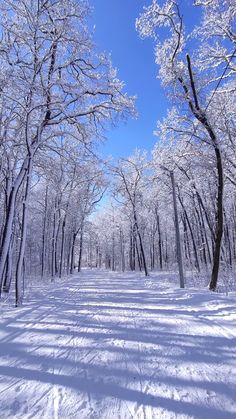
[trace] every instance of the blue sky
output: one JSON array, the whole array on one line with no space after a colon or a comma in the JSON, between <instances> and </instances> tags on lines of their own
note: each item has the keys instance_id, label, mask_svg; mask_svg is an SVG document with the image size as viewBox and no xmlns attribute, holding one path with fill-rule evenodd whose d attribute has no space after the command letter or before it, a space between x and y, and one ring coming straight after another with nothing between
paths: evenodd
<instances>
[{"instance_id":1,"label":"blue sky","mask_svg":"<svg viewBox=\"0 0 236 419\"><path fill-rule=\"evenodd\" d=\"M151 150L157 139L152 135L156 127L157 120L165 116L168 105L165 93L156 76L158 69L154 61L154 45L151 39L141 40L135 29L135 20L143 10L143 6L150 5L151 0L89 0L94 9L92 19L95 26L95 41L100 51L105 51L111 54L113 66L117 68L119 78L125 82L126 86L125 91L131 95L137 95L137 101L136 105L139 116L136 120L129 119L126 124L121 124L117 127L112 129L107 132L107 141L100 149L103 156L111 154L116 158L123 157L131 155L135 148L139 148ZM184 12L190 25L195 23L194 9L189 7L193 1L189 0L183 0L179 3L184 6Z\"/></svg>"}]
</instances>

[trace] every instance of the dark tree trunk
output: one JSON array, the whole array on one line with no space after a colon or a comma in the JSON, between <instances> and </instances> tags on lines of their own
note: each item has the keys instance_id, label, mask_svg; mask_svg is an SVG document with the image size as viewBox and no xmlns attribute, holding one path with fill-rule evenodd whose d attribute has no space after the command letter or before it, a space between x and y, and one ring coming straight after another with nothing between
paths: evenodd
<instances>
[{"instance_id":1,"label":"dark tree trunk","mask_svg":"<svg viewBox=\"0 0 236 419\"><path fill-rule=\"evenodd\" d=\"M139 239L140 249L141 254L142 258L143 265L145 274L145 276L148 276L148 270L147 268L145 254L142 239L139 229L137 221L136 213L134 211L134 222L136 229L137 234Z\"/></svg>"},{"instance_id":2,"label":"dark tree trunk","mask_svg":"<svg viewBox=\"0 0 236 419\"><path fill-rule=\"evenodd\" d=\"M15 303L16 307L22 304L23 300L23 293L21 287L24 282L24 271L25 273L24 264L25 246L26 242L27 228L28 221L27 217L28 211L28 204L30 189L32 170L32 164L33 164L31 155L29 157L28 162L25 191L23 203L22 224L19 253L17 262L16 267L15 292Z\"/></svg>"},{"instance_id":3,"label":"dark tree trunk","mask_svg":"<svg viewBox=\"0 0 236 419\"><path fill-rule=\"evenodd\" d=\"M73 235L72 240L71 251L70 268L70 274L73 274L74 269L75 257L75 243L77 235L77 232L74 232Z\"/></svg>"},{"instance_id":4,"label":"dark tree trunk","mask_svg":"<svg viewBox=\"0 0 236 419\"><path fill-rule=\"evenodd\" d=\"M195 86L190 57L187 53L187 64L192 94L190 97L190 88L186 85L181 77L179 77L179 81L183 88L187 98L189 106L192 112L195 117L202 125L208 134L215 152L217 175L217 182L216 205L215 223L214 240L213 259L213 263L210 283L208 288L213 291L216 291L219 270L220 262L220 257L221 245L223 230L223 195L224 181L223 168L221 154L216 134L213 127L210 122L206 111L199 106L198 95ZM191 96L194 98L191 100Z\"/></svg>"},{"instance_id":5,"label":"dark tree trunk","mask_svg":"<svg viewBox=\"0 0 236 419\"><path fill-rule=\"evenodd\" d=\"M79 251L78 268L78 272L82 271L81 270L82 261L83 249L83 236L84 224L83 226L84 221L82 220L80 235L79 246Z\"/></svg>"},{"instance_id":6,"label":"dark tree trunk","mask_svg":"<svg viewBox=\"0 0 236 419\"><path fill-rule=\"evenodd\" d=\"M224 184L223 173L223 169L221 155L219 148L215 145L215 152L217 164L218 185L217 186L217 199L216 197L217 203L216 218L215 239L213 255L213 265L210 284L209 285L209 290L215 291L217 284L218 276L220 261L220 257L221 243L223 231L223 188Z\"/></svg>"}]
</instances>

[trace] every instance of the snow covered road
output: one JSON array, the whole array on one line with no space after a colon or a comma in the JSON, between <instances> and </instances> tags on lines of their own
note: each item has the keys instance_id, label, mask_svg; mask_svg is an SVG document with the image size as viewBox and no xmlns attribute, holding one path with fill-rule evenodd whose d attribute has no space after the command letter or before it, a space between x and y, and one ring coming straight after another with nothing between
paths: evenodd
<instances>
[{"instance_id":1,"label":"snow covered road","mask_svg":"<svg viewBox=\"0 0 236 419\"><path fill-rule=\"evenodd\" d=\"M236 298L210 293L206 290L181 290L172 285L167 287L159 275L150 279L146 279L136 274L122 274L92 270L84 270L81 275L59 283L51 284L42 291L35 289L32 298L20 309L1 308L0 333L0 419L7 419L52 419L73 418L110 419L193 418L212 419L236 418Z\"/></svg>"}]
</instances>

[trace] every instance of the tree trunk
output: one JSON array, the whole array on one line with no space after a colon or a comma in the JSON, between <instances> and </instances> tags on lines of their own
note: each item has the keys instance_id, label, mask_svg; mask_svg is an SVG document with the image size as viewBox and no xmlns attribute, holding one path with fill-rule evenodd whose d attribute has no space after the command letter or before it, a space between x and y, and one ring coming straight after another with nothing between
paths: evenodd
<instances>
[{"instance_id":1,"label":"tree trunk","mask_svg":"<svg viewBox=\"0 0 236 419\"><path fill-rule=\"evenodd\" d=\"M11 241L7 257L6 268L5 273L5 277L3 285L3 291L7 293L9 292L12 280L13 271L12 266L12 262L13 246L12 239Z\"/></svg>"},{"instance_id":2,"label":"tree trunk","mask_svg":"<svg viewBox=\"0 0 236 419\"><path fill-rule=\"evenodd\" d=\"M189 106L192 112L195 117L202 125L208 134L212 145L214 149L216 159L217 179L216 209L215 224L214 240L213 259L213 264L211 278L209 286L209 290L215 291L217 284L219 270L220 260L220 255L221 245L223 230L223 193L224 181L223 168L221 154L216 134L210 122L206 111L199 106L198 97L196 89L192 70L190 57L187 53L187 63L193 100L190 99L189 94L189 88L185 83L184 85L183 79L179 78L179 80L182 85L186 95L187 95L188 99Z\"/></svg>"},{"instance_id":3,"label":"tree trunk","mask_svg":"<svg viewBox=\"0 0 236 419\"><path fill-rule=\"evenodd\" d=\"M156 214L157 221L158 237L158 246L159 258L159 262L160 268L162 271L163 267L163 263L162 248L161 232L160 227L160 219L159 214Z\"/></svg>"},{"instance_id":4,"label":"tree trunk","mask_svg":"<svg viewBox=\"0 0 236 419\"><path fill-rule=\"evenodd\" d=\"M223 189L224 185L223 172L222 160L221 155L219 148L215 145L215 152L217 164L217 173L218 177L217 194L217 199L216 197L217 203L216 217L215 240L215 244L213 254L213 265L210 284L209 285L209 290L215 291L217 286L218 275L220 262L220 257L221 243L223 231Z\"/></svg>"},{"instance_id":5,"label":"tree trunk","mask_svg":"<svg viewBox=\"0 0 236 419\"><path fill-rule=\"evenodd\" d=\"M125 270L125 262L124 245L124 241L122 229L120 227L120 245L121 261L121 271L124 272Z\"/></svg>"},{"instance_id":6,"label":"tree trunk","mask_svg":"<svg viewBox=\"0 0 236 419\"><path fill-rule=\"evenodd\" d=\"M55 275L55 268L56 248L56 215L57 207L56 209L56 204L55 202L55 206L53 214L53 221L52 238L52 247L51 264L51 280L54 281Z\"/></svg>"},{"instance_id":7,"label":"tree trunk","mask_svg":"<svg viewBox=\"0 0 236 419\"><path fill-rule=\"evenodd\" d=\"M149 276L149 275L147 267L145 255L142 239L139 229L137 221L136 213L134 211L134 220L137 233L139 240L141 256L142 256L142 260L144 268L145 276Z\"/></svg>"},{"instance_id":8,"label":"tree trunk","mask_svg":"<svg viewBox=\"0 0 236 419\"><path fill-rule=\"evenodd\" d=\"M41 278L45 277L44 276L45 266L45 255L46 237L46 233L47 215L48 197L48 186L46 186L45 199L45 207L43 225L43 230L42 241L42 245L41 264Z\"/></svg>"},{"instance_id":9,"label":"tree trunk","mask_svg":"<svg viewBox=\"0 0 236 419\"><path fill-rule=\"evenodd\" d=\"M80 234L79 247L79 251L78 268L78 272L82 271L81 270L82 261L83 247L83 234L84 224L83 226L84 221L82 219L81 228Z\"/></svg>"},{"instance_id":10,"label":"tree trunk","mask_svg":"<svg viewBox=\"0 0 236 419\"><path fill-rule=\"evenodd\" d=\"M61 246L60 258L59 271L59 278L63 277L62 276L63 267L64 255L65 238L65 234L66 218L66 214L63 219L62 225L62 229Z\"/></svg>"},{"instance_id":11,"label":"tree trunk","mask_svg":"<svg viewBox=\"0 0 236 419\"><path fill-rule=\"evenodd\" d=\"M115 241L114 232L112 235L112 265L111 267L112 271L115 271Z\"/></svg>"},{"instance_id":12,"label":"tree trunk","mask_svg":"<svg viewBox=\"0 0 236 419\"><path fill-rule=\"evenodd\" d=\"M186 221L188 226L192 241L194 253L195 259L195 264L196 268L200 273L200 265L199 263L197 249L195 240L191 224L186 210L182 200L179 194L178 199L179 197L179 201L183 209L185 216Z\"/></svg>"},{"instance_id":13,"label":"tree trunk","mask_svg":"<svg viewBox=\"0 0 236 419\"><path fill-rule=\"evenodd\" d=\"M33 164L32 160L32 156L29 156L28 163L25 191L23 205L22 223L22 227L20 245L19 254L16 267L16 271L15 294L15 303L16 307L22 304L23 300L23 296L21 286L22 279L24 282L24 260L25 248L27 231L27 227L28 219L27 221L28 207L28 203L29 199L32 171Z\"/></svg>"},{"instance_id":14,"label":"tree trunk","mask_svg":"<svg viewBox=\"0 0 236 419\"><path fill-rule=\"evenodd\" d=\"M78 232L73 232L72 240L71 251L70 269L70 274L72 275L74 270L75 256L74 258L75 254L75 244L77 233Z\"/></svg>"},{"instance_id":15,"label":"tree trunk","mask_svg":"<svg viewBox=\"0 0 236 419\"><path fill-rule=\"evenodd\" d=\"M179 224L178 215L177 204L175 186L174 174L173 171L170 172L172 187L173 200L174 210L175 223L176 241L177 255L179 272L180 286L180 288L184 288L184 275L183 270L182 255L180 237Z\"/></svg>"},{"instance_id":16,"label":"tree trunk","mask_svg":"<svg viewBox=\"0 0 236 419\"><path fill-rule=\"evenodd\" d=\"M0 296L1 294L2 286L4 278L3 275L4 271L10 244L12 233L15 210L16 199L18 191L26 174L28 166L28 157L22 165L21 169L11 189L7 210L5 223L3 231L0 253Z\"/></svg>"}]
</instances>

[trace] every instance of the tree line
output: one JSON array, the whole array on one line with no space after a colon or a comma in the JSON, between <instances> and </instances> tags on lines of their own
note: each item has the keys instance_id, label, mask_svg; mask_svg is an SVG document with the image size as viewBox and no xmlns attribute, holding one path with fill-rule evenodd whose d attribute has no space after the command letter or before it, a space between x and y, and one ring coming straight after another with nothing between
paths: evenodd
<instances>
[{"instance_id":1,"label":"tree line","mask_svg":"<svg viewBox=\"0 0 236 419\"><path fill-rule=\"evenodd\" d=\"M199 15L199 22L192 31L186 24L181 10L182 3L172 0L161 2L154 1L147 7L136 21L136 28L142 38L152 37L155 48L155 60L158 67L158 75L172 106L164 120L158 122L156 132L158 140L153 152L152 160L150 163L138 152L125 161L120 161L114 171L114 194L119 196L125 227L120 225L121 233L118 240L120 252L124 254L124 247L121 243L125 234L126 249L125 253L126 263L133 270L136 264L148 274L148 269L171 267L176 260L177 247L172 233L173 227L173 217L170 212L171 189L169 177L175 176L185 263L186 267L193 266L199 271L205 266L211 267L209 286L210 290L216 290L220 266L235 269L235 202L236 168L235 116L236 34L235 30L236 6L234 0L196 0L193 6ZM109 241L102 246L108 265L114 267L114 237L118 235L113 233ZM125 267L122 255L119 264ZM114 223L119 224L120 214Z\"/></svg>"},{"instance_id":2,"label":"tree line","mask_svg":"<svg viewBox=\"0 0 236 419\"><path fill-rule=\"evenodd\" d=\"M180 2L169 0L162 2L152 1L136 21L137 31L142 38L153 37L158 74L171 106L163 120L158 122L155 132L157 142L149 159L145 151L136 150L133 155L114 164L101 161L97 156L97 147L109 123L114 123L134 113L134 98L128 97L108 57L98 52L91 35L88 22L90 10L89 2L81 0L21 0L0 0L0 58L1 62L0 93L0 292L7 292L14 287L17 307L22 303L25 278L33 277L54 279L81 269L82 262L90 266L124 270L143 270L147 276L151 270L175 270L178 257L175 231L176 219L173 210L173 178L177 205L184 268L200 272L211 271L209 278L209 289L216 290L219 273L225 270L230 278L235 271L236 249L236 169L235 112L236 36L235 29L236 7L234 0L196 0L193 5L199 13L199 22L192 31L185 23ZM109 205L105 205L102 199L108 189L111 197ZM92 215L101 201L100 209Z\"/></svg>"},{"instance_id":3,"label":"tree line","mask_svg":"<svg viewBox=\"0 0 236 419\"><path fill-rule=\"evenodd\" d=\"M91 161L94 146L98 142L107 123L118 116L123 117L133 111L133 98L129 98L123 91L123 86L111 64L110 59L96 50L88 26L88 18L90 11L87 1L21 0L5 0L0 2L0 28L1 38L0 51L1 65L0 88L0 202L1 206L0 221L0 291L9 291L10 285L14 281L16 296L16 306L20 305L23 297L22 286L26 272L32 270L33 260L39 258L41 266L41 277L50 272L52 279L57 274L61 275L73 266L74 243L79 231L83 231L83 223L103 189L99 166L96 161ZM32 224L34 218L36 225Z\"/></svg>"}]
</instances>

